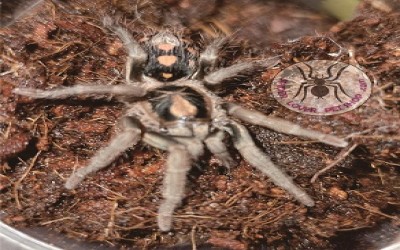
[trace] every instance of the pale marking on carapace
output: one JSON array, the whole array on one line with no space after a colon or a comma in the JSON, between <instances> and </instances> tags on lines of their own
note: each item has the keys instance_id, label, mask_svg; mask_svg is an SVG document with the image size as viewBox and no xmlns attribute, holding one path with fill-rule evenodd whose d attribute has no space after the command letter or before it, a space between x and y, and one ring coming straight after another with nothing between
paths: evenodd
<instances>
[{"instance_id":1,"label":"pale marking on carapace","mask_svg":"<svg viewBox=\"0 0 400 250\"><path fill-rule=\"evenodd\" d=\"M159 56L157 59L160 64L168 67L172 65L177 61L177 57L173 55L161 55L163 56Z\"/></svg>"},{"instance_id":2,"label":"pale marking on carapace","mask_svg":"<svg viewBox=\"0 0 400 250\"><path fill-rule=\"evenodd\" d=\"M173 74L171 73L162 73L162 77L166 79L168 79L173 77Z\"/></svg>"},{"instance_id":3,"label":"pale marking on carapace","mask_svg":"<svg viewBox=\"0 0 400 250\"><path fill-rule=\"evenodd\" d=\"M175 46L172 44L167 43L163 43L161 44L160 44L156 47L159 47L157 48L164 51L168 51L172 50Z\"/></svg>"}]
</instances>

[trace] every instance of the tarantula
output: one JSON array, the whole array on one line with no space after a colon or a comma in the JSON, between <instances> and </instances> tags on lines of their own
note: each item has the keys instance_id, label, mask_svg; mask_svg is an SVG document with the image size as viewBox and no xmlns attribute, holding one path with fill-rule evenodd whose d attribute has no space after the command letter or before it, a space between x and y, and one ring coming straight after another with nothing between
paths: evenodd
<instances>
[{"instance_id":1,"label":"tarantula","mask_svg":"<svg viewBox=\"0 0 400 250\"><path fill-rule=\"evenodd\" d=\"M260 112L248 109L235 104L226 102L209 89L243 73L273 66L278 62L276 58L237 63L231 66L207 72L216 65L218 55L224 44L224 39L217 39L207 45L200 54L194 53L184 41L173 32L166 30L161 31L150 37L143 46L125 29L106 19L105 25L121 39L128 53L126 65L126 84L118 85L79 85L49 90L41 90L30 88L16 88L13 93L38 99L60 99L79 95L100 96L109 95L119 97L126 105L126 111L119 123L120 130L106 147L102 148L92 157L87 166L80 168L69 177L65 185L66 189L74 189L86 176L110 165L116 157L140 141L152 146L169 152L167 159L162 193L163 199L159 208L157 221L160 230L165 231L171 230L173 212L183 199L187 176L193 162L203 155L206 148L228 168L235 164L223 141L226 136L231 136L234 146L246 161L266 175L277 185L283 188L306 206L314 206L314 200L299 187L257 147L247 129L239 121L260 125L284 133L305 137L338 147L344 147L348 143L343 139L304 128L279 118L269 117Z\"/></svg>"},{"instance_id":2,"label":"tarantula","mask_svg":"<svg viewBox=\"0 0 400 250\"><path fill-rule=\"evenodd\" d=\"M313 68L306 63L304 63L309 69L308 79L305 73L302 68L296 66L302 75L302 76L305 81L301 83L299 88L295 95L294 95L293 99L296 98L300 93L302 89L304 93L303 97L300 102L303 102L307 96L308 88L311 87L310 91L312 95L316 96L318 99L323 97L329 94L329 87L333 87L334 91L335 98L340 102L342 102L338 95L338 87L342 92L342 93L351 98L346 92L340 83L341 82L335 82L341 75L341 74L347 67L347 65L341 68L333 79L329 79L333 77L332 69L336 64L331 65L327 69L328 77L323 77L313 76Z\"/></svg>"}]
</instances>

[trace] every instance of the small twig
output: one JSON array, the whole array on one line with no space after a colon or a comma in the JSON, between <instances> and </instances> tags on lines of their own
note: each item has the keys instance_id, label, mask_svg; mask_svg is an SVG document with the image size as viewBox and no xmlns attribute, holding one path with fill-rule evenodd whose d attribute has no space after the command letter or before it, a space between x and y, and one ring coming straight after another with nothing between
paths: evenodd
<instances>
[{"instance_id":1,"label":"small twig","mask_svg":"<svg viewBox=\"0 0 400 250\"><path fill-rule=\"evenodd\" d=\"M111 190L101 185L97 184L94 184L97 186L115 195L120 199L122 199L127 200L128 198L117 192Z\"/></svg>"},{"instance_id":2,"label":"small twig","mask_svg":"<svg viewBox=\"0 0 400 250\"><path fill-rule=\"evenodd\" d=\"M196 230L196 225L195 225L192 227L191 234L192 250L197 250L196 241L196 236L195 238Z\"/></svg>"},{"instance_id":3,"label":"small twig","mask_svg":"<svg viewBox=\"0 0 400 250\"><path fill-rule=\"evenodd\" d=\"M388 83L383 85L375 89L372 93L373 95L377 93L380 93L384 90L394 85L394 82L390 82Z\"/></svg>"},{"instance_id":4,"label":"small twig","mask_svg":"<svg viewBox=\"0 0 400 250\"><path fill-rule=\"evenodd\" d=\"M396 216L392 216L384 213L380 211L379 210L379 209L375 207L371 207L368 203L367 206L369 207L365 207L357 204L353 204L352 206L368 211L371 213L377 214L383 216L387 218L391 218L390 219L398 221L400 219Z\"/></svg>"},{"instance_id":5,"label":"small twig","mask_svg":"<svg viewBox=\"0 0 400 250\"><path fill-rule=\"evenodd\" d=\"M149 214L150 214L155 217L157 216L157 212L156 214L155 212L143 207L134 207L132 208L120 211L116 213L118 215L127 213L131 213L133 211L138 210L143 211Z\"/></svg>"},{"instance_id":6,"label":"small twig","mask_svg":"<svg viewBox=\"0 0 400 250\"><path fill-rule=\"evenodd\" d=\"M191 214L185 214L181 215L175 215L174 218L188 218L203 219L210 219L212 220L217 218L215 217L207 216L203 216Z\"/></svg>"},{"instance_id":7,"label":"small twig","mask_svg":"<svg viewBox=\"0 0 400 250\"><path fill-rule=\"evenodd\" d=\"M44 59L55 55L59 53L63 52L68 49L72 46L76 45L77 44L82 45L86 45L86 44L80 41L73 41L64 44L55 51L48 54L42 55L38 57L31 59L35 61L36 61ZM62 65L61 63L58 64Z\"/></svg>"},{"instance_id":8,"label":"small twig","mask_svg":"<svg viewBox=\"0 0 400 250\"><path fill-rule=\"evenodd\" d=\"M32 122L31 126L35 126L37 122L42 116L44 114L41 114L36 117L34 118L29 117L29 118L26 119L29 120Z\"/></svg>"},{"instance_id":9,"label":"small twig","mask_svg":"<svg viewBox=\"0 0 400 250\"><path fill-rule=\"evenodd\" d=\"M48 150L49 144L49 140L48 136L49 130L48 126L46 122L46 118L44 112L42 116L41 116L44 129L43 134L44 135L39 138L39 142L37 143L37 147L41 150ZM39 128L39 132L40 136L42 131L41 130L39 126Z\"/></svg>"},{"instance_id":10,"label":"small twig","mask_svg":"<svg viewBox=\"0 0 400 250\"><path fill-rule=\"evenodd\" d=\"M315 140L304 140L300 141L283 141L275 142L272 144L277 145L283 144L286 145L290 145L303 144L320 143L319 141Z\"/></svg>"},{"instance_id":11,"label":"small twig","mask_svg":"<svg viewBox=\"0 0 400 250\"><path fill-rule=\"evenodd\" d=\"M21 210L22 208L22 206L19 200L19 196L18 191L20 186L22 182L29 173L33 167L36 162L39 155L40 155L41 151L37 151L39 152L35 155L30 164L23 175L22 175L20 179L15 182L14 185L13 191L17 208Z\"/></svg>"},{"instance_id":12,"label":"small twig","mask_svg":"<svg viewBox=\"0 0 400 250\"><path fill-rule=\"evenodd\" d=\"M66 62L72 60L72 59L85 53L91 49L105 39L105 37L102 38L88 46L89 47L77 53L62 60L58 63L61 65ZM77 43L79 42L74 42ZM86 45L85 43L84 45Z\"/></svg>"},{"instance_id":13,"label":"small twig","mask_svg":"<svg viewBox=\"0 0 400 250\"><path fill-rule=\"evenodd\" d=\"M351 138L357 138L370 139L374 140L391 141L400 141L400 136L393 136L377 135L356 135Z\"/></svg>"},{"instance_id":14,"label":"small twig","mask_svg":"<svg viewBox=\"0 0 400 250\"><path fill-rule=\"evenodd\" d=\"M392 125L387 125L373 128L367 129L365 130L352 133L346 136L345 139L354 138L371 138L375 139L384 138L397 138L395 137L390 137L383 135L365 135L363 134L370 133L380 130L390 128L398 128L398 124L390 124Z\"/></svg>"},{"instance_id":15,"label":"small twig","mask_svg":"<svg viewBox=\"0 0 400 250\"><path fill-rule=\"evenodd\" d=\"M362 193L356 190L349 190L349 192L353 193L359 196L366 201L370 202L368 201L371 201Z\"/></svg>"},{"instance_id":16,"label":"small twig","mask_svg":"<svg viewBox=\"0 0 400 250\"><path fill-rule=\"evenodd\" d=\"M153 227L151 225L147 226L144 226L145 224L150 222L154 222L154 219L152 218L147 220L146 220L132 226L128 227L126 227L115 225L115 228L118 228L120 230L127 231L131 231L131 230L140 228L141 229Z\"/></svg>"},{"instance_id":17,"label":"small twig","mask_svg":"<svg viewBox=\"0 0 400 250\"><path fill-rule=\"evenodd\" d=\"M291 214L292 214L296 211L300 209L300 207L298 207L290 211L286 212L283 213L270 220L265 222L261 224L259 224L259 226L263 226L274 223L274 222L278 221L283 217L286 215Z\"/></svg>"},{"instance_id":18,"label":"small twig","mask_svg":"<svg viewBox=\"0 0 400 250\"><path fill-rule=\"evenodd\" d=\"M391 162L384 161L382 160L377 160L379 159L375 160L375 161L384 163L390 165L396 166L400 166L400 164L395 163Z\"/></svg>"},{"instance_id":19,"label":"small twig","mask_svg":"<svg viewBox=\"0 0 400 250\"><path fill-rule=\"evenodd\" d=\"M99 25L97 25L94 23L90 21L86 21L86 25L87 24L91 26L95 27L99 29L103 32L106 33L107 31L107 29L106 28Z\"/></svg>"},{"instance_id":20,"label":"small twig","mask_svg":"<svg viewBox=\"0 0 400 250\"><path fill-rule=\"evenodd\" d=\"M62 151L68 151L68 149L62 147L58 144L53 141L52 144L53 145L57 148Z\"/></svg>"},{"instance_id":21,"label":"small twig","mask_svg":"<svg viewBox=\"0 0 400 250\"><path fill-rule=\"evenodd\" d=\"M81 200L79 198L76 202L66 209L67 213L68 212L78 204Z\"/></svg>"},{"instance_id":22,"label":"small twig","mask_svg":"<svg viewBox=\"0 0 400 250\"><path fill-rule=\"evenodd\" d=\"M77 218L78 217L64 217L62 218L61 218L45 222L40 223L40 225L44 226L45 225L51 224L57 222L67 220L73 220Z\"/></svg>"},{"instance_id":23,"label":"small twig","mask_svg":"<svg viewBox=\"0 0 400 250\"><path fill-rule=\"evenodd\" d=\"M105 238L107 238L112 234L115 224L115 210L117 209L118 205L118 200L115 200L113 203L110 214L110 218L108 224L107 223L107 228L105 230Z\"/></svg>"},{"instance_id":24,"label":"small twig","mask_svg":"<svg viewBox=\"0 0 400 250\"><path fill-rule=\"evenodd\" d=\"M310 182L313 183L314 183L319 176L320 175L324 173L334 167L339 163L345 159L358 145L358 144L354 143L356 144L350 145L342 150L339 154L336 159L327 166L319 171L312 177Z\"/></svg>"},{"instance_id":25,"label":"small twig","mask_svg":"<svg viewBox=\"0 0 400 250\"><path fill-rule=\"evenodd\" d=\"M375 164L371 163L371 167L377 170L378 175L381 181L381 184L384 185L385 183L385 181L384 181L382 172L380 168L375 166Z\"/></svg>"},{"instance_id":26,"label":"small twig","mask_svg":"<svg viewBox=\"0 0 400 250\"><path fill-rule=\"evenodd\" d=\"M58 176L61 180L65 181L65 178L55 169L54 168L53 173Z\"/></svg>"},{"instance_id":27,"label":"small twig","mask_svg":"<svg viewBox=\"0 0 400 250\"><path fill-rule=\"evenodd\" d=\"M400 101L400 97L383 97L382 99L384 100L391 101Z\"/></svg>"},{"instance_id":28,"label":"small twig","mask_svg":"<svg viewBox=\"0 0 400 250\"><path fill-rule=\"evenodd\" d=\"M226 201L224 205L227 207L229 207L233 205L239 198L239 197L245 193L249 192L249 191L254 188L251 186L247 188L241 192L238 193L233 196Z\"/></svg>"},{"instance_id":29,"label":"small twig","mask_svg":"<svg viewBox=\"0 0 400 250\"><path fill-rule=\"evenodd\" d=\"M366 225L362 226L361 226L350 228L339 228L338 231L343 232L350 231L354 231L370 227Z\"/></svg>"},{"instance_id":30,"label":"small twig","mask_svg":"<svg viewBox=\"0 0 400 250\"><path fill-rule=\"evenodd\" d=\"M270 214L278 210L284 206L285 205L281 205L277 207L272 209L268 209L267 211L263 212L258 215L247 220L246 223L249 223L253 221L257 222L258 221L263 217L268 214Z\"/></svg>"}]
</instances>

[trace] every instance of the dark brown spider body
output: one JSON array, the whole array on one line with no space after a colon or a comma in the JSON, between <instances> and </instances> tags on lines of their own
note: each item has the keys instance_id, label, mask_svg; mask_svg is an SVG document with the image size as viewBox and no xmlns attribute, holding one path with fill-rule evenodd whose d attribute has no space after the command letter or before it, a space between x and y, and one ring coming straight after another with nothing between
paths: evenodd
<instances>
[{"instance_id":1,"label":"dark brown spider body","mask_svg":"<svg viewBox=\"0 0 400 250\"><path fill-rule=\"evenodd\" d=\"M320 98L321 98L329 94L329 90L328 87L322 85L318 85L311 88L311 94L312 94L317 97Z\"/></svg>"}]
</instances>

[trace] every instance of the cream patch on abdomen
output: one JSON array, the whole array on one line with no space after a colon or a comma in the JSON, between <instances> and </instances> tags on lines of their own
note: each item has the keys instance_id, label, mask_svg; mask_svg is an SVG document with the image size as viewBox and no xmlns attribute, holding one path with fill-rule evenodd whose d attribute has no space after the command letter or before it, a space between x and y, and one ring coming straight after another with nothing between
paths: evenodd
<instances>
[{"instance_id":1,"label":"cream patch on abdomen","mask_svg":"<svg viewBox=\"0 0 400 250\"><path fill-rule=\"evenodd\" d=\"M197 107L195 106L187 100L182 97L183 96L177 95L172 95L171 98L172 103L169 109L170 113L176 117L194 117L197 115L198 111Z\"/></svg>"}]
</instances>

